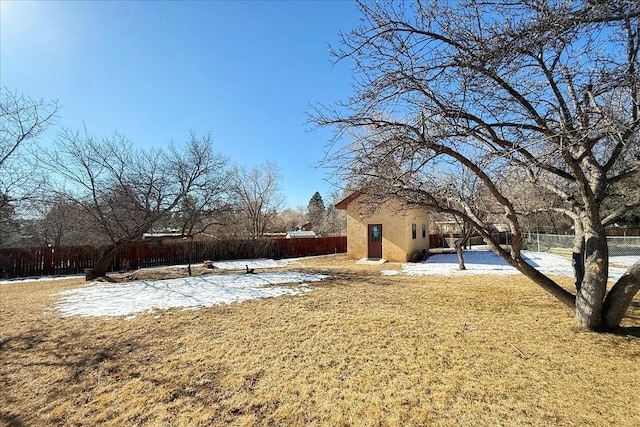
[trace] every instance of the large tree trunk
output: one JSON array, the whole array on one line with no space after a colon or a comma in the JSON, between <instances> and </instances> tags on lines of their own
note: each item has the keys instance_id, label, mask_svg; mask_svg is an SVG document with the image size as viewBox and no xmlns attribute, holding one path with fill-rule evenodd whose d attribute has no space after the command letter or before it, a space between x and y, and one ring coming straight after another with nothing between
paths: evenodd
<instances>
[{"instance_id":1,"label":"large tree trunk","mask_svg":"<svg viewBox=\"0 0 640 427\"><path fill-rule=\"evenodd\" d=\"M575 315L576 319L580 325L586 328L594 330L602 328L602 307L606 291L608 276L608 250L605 231L601 225L596 228L585 226L584 233L584 276L579 290L576 294L576 306Z\"/></svg>"},{"instance_id":2,"label":"large tree trunk","mask_svg":"<svg viewBox=\"0 0 640 427\"><path fill-rule=\"evenodd\" d=\"M576 292L579 293L584 279L584 264L585 244L583 227L580 221L574 221L574 228L575 234L572 251L572 264L574 272Z\"/></svg>"},{"instance_id":3,"label":"large tree trunk","mask_svg":"<svg viewBox=\"0 0 640 427\"><path fill-rule=\"evenodd\" d=\"M188 269L187 267L189 277L193 276L192 275L192 262L193 248L194 242L192 232L192 230L189 230L191 237L188 244L187 243L188 257Z\"/></svg>"},{"instance_id":4,"label":"large tree trunk","mask_svg":"<svg viewBox=\"0 0 640 427\"><path fill-rule=\"evenodd\" d=\"M603 305L603 321L602 327L607 330L610 330L618 328L623 317L636 293L640 290L640 261L637 261L615 284L607 296Z\"/></svg>"},{"instance_id":5,"label":"large tree trunk","mask_svg":"<svg viewBox=\"0 0 640 427\"><path fill-rule=\"evenodd\" d=\"M94 267L94 277L98 278L105 277L109 267L111 263L119 251L122 246L114 245L109 247L97 261Z\"/></svg>"},{"instance_id":6,"label":"large tree trunk","mask_svg":"<svg viewBox=\"0 0 640 427\"><path fill-rule=\"evenodd\" d=\"M463 248L465 241L465 239L458 239L454 241L454 244L458 260L459 268L461 270L466 270L466 265L465 267L463 252Z\"/></svg>"}]
</instances>

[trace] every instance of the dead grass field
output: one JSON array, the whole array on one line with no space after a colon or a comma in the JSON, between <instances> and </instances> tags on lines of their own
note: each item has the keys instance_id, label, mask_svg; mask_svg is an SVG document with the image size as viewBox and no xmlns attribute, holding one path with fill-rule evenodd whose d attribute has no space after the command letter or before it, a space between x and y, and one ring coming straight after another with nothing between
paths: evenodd
<instances>
[{"instance_id":1,"label":"dead grass field","mask_svg":"<svg viewBox=\"0 0 640 427\"><path fill-rule=\"evenodd\" d=\"M0 424L9 426L86 425L215 426L219 425L260 426L429 426L527 425L570 426L640 426L640 302L637 298L619 334L599 334L580 331L566 309L522 276L428 277L380 276L379 271L393 266L357 266L339 256L302 261L289 268L333 274L336 278L313 285L314 291L302 295L253 301L198 310L174 310L144 315L128 320L121 318L62 318L52 309L57 291L78 286L82 280L0 285Z\"/></svg>"}]
</instances>

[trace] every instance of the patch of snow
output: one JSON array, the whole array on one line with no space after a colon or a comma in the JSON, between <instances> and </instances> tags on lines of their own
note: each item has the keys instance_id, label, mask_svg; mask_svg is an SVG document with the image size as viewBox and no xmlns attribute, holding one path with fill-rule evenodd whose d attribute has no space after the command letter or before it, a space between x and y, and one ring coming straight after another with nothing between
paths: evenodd
<instances>
[{"instance_id":1,"label":"patch of snow","mask_svg":"<svg viewBox=\"0 0 640 427\"><path fill-rule=\"evenodd\" d=\"M289 260L258 259L242 259L240 260L218 261L213 262L213 267L223 270L245 270L247 266L254 269L264 269L285 267L289 264Z\"/></svg>"},{"instance_id":2,"label":"patch of snow","mask_svg":"<svg viewBox=\"0 0 640 427\"><path fill-rule=\"evenodd\" d=\"M622 265L620 266L630 267L636 262L640 259L640 257L636 256L611 256L609 259L609 263L611 264Z\"/></svg>"},{"instance_id":3,"label":"patch of snow","mask_svg":"<svg viewBox=\"0 0 640 427\"><path fill-rule=\"evenodd\" d=\"M400 271L398 270L382 270L381 273L381 275L386 276L391 276L400 274Z\"/></svg>"},{"instance_id":4,"label":"patch of snow","mask_svg":"<svg viewBox=\"0 0 640 427\"><path fill-rule=\"evenodd\" d=\"M464 258L466 270L459 270L457 254L433 254L425 261L421 263L406 263L401 265L401 270L383 270L383 275L401 274L418 276L423 275L464 275L487 274L505 275L520 274L517 270L510 266L493 252L484 250L464 251ZM526 261L544 274L573 277L573 270L570 259L556 255L539 252L523 251L523 257ZM609 266L609 279L615 281L625 273L626 269Z\"/></svg>"},{"instance_id":5,"label":"patch of snow","mask_svg":"<svg viewBox=\"0 0 640 427\"><path fill-rule=\"evenodd\" d=\"M54 276L47 276L35 277L21 278L2 280L0 280L0 285L12 284L21 283L31 283L45 281L60 280L64 280L80 278L85 278L84 274L80 274L78 275Z\"/></svg>"},{"instance_id":6,"label":"patch of snow","mask_svg":"<svg viewBox=\"0 0 640 427\"><path fill-rule=\"evenodd\" d=\"M286 295L295 295L309 290L306 286L292 287L275 286L281 284L315 282L327 279L327 275L309 274L294 272L270 272L259 274L214 275L156 281L142 281L122 283L95 283L82 287L63 291L57 294L61 297L55 308L65 317L74 315L87 316L131 316L139 313L178 307L193 309L221 304Z\"/></svg>"}]
</instances>

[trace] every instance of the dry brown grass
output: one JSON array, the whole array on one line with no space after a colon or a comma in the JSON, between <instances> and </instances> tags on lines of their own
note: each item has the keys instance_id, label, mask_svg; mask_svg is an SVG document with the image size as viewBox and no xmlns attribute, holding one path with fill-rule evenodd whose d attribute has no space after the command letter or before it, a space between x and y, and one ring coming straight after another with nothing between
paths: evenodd
<instances>
[{"instance_id":1,"label":"dry brown grass","mask_svg":"<svg viewBox=\"0 0 640 427\"><path fill-rule=\"evenodd\" d=\"M290 268L330 272L336 279L314 285L314 291L303 295L261 300L197 310L174 310L132 318L62 318L51 309L56 291L77 286L82 281L0 285L0 402L0 423L7 425L150 425L169 426L244 425L388 426L409 425L493 425L640 426L640 406L637 402L640 380L640 302L636 300L620 334L598 334L579 330L567 310L521 276L431 277L379 276L382 266L357 266L340 256L302 261Z\"/></svg>"}]
</instances>

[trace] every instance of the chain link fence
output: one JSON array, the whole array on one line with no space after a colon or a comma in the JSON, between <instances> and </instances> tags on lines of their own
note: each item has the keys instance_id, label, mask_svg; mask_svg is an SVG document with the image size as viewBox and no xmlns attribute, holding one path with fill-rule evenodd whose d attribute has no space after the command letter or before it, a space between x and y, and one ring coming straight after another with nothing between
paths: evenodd
<instances>
[{"instance_id":1,"label":"chain link fence","mask_svg":"<svg viewBox=\"0 0 640 427\"><path fill-rule=\"evenodd\" d=\"M532 233L525 238L525 249L540 252L553 252L561 254L565 253L570 254L572 250L574 235L557 235ZM640 257L640 236L609 236L607 239L610 257L625 256Z\"/></svg>"}]
</instances>

